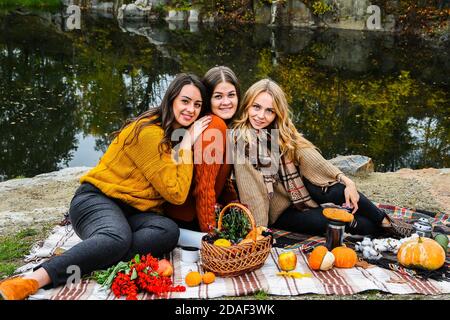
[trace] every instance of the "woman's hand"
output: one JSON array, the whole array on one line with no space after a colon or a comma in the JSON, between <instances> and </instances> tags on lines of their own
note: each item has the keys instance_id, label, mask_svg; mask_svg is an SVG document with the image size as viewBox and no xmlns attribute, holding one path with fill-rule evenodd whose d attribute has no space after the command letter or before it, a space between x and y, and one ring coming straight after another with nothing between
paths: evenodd
<instances>
[{"instance_id":1,"label":"woman's hand","mask_svg":"<svg viewBox=\"0 0 450 320\"><path fill-rule=\"evenodd\" d=\"M195 121L187 130L180 145L180 149L191 149L191 148L203 132L208 126L212 119L212 117L208 115L201 118Z\"/></svg>"},{"instance_id":2,"label":"woman's hand","mask_svg":"<svg viewBox=\"0 0 450 320\"><path fill-rule=\"evenodd\" d=\"M342 175L341 180L345 185L346 186L344 190L345 201L346 202L342 205L348 208L353 208L352 213L353 215L358 209L358 204L360 197L358 192L356 188L356 184L350 179Z\"/></svg>"}]
</instances>

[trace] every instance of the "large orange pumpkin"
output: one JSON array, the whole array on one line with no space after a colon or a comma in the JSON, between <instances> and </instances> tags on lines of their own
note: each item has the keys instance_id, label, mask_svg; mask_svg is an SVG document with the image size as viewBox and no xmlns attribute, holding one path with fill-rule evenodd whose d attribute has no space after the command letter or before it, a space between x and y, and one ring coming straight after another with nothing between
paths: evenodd
<instances>
[{"instance_id":1,"label":"large orange pumpkin","mask_svg":"<svg viewBox=\"0 0 450 320\"><path fill-rule=\"evenodd\" d=\"M352 249L347 247L342 246L334 248L331 252L335 257L335 263L334 265L339 268L353 268L357 262L358 260L356 252Z\"/></svg>"},{"instance_id":2,"label":"large orange pumpkin","mask_svg":"<svg viewBox=\"0 0 450 320\"><path fill-rule=\"evenodd\" d=\"M406 267L413 267L428 270L436 270L443 266L446 257L443 248L435 240L424 237L420 237L404 242L400 247L397 256L399 263Z\"/></svg>"}]
</instances>

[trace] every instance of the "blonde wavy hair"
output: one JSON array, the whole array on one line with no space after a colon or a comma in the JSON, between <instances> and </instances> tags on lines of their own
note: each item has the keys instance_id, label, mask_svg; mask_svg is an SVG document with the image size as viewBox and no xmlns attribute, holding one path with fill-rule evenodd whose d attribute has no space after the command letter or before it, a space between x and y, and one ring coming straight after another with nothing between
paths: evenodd
<instances>
[{"instance_id":1,"label":"blonde wavy hair","mask_svg":"<svg viewBox=\"0 0 450 320\"><path fill-rule=\"evenodd\" d=\"M298 132L292 121L292 112L288 104L285 94L279 85L271 79L262 79L251 86L246 92L242 100L239 114L231 126L235 131L235 135L237 139L243 139L247 143L252 143L252 136L251 131L253 128L249 120L249 108L252 107L255 98L261 93L265 92L271 95L273 99L273 107L276 115L275 119L267 129L279 129L279 143L281 155L286 155L289 159L294 160L296 150L303 148L315 148L315 146Z\"/></svg>"}]
</instances>

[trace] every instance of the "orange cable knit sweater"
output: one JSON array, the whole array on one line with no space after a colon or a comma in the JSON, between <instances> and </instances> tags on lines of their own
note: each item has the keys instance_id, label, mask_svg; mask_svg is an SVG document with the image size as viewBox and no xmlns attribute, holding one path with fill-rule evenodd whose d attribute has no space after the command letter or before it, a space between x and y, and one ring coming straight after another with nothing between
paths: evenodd
<instances>
[{"instance_id":1,"label":"orange cable knit sweater","mask_svg":"<svg viewBox=\"0 0 450 320\"><path fill-rule=\"evenodd\" d=\"M212 120L208 127L198 140L194 146L194 173L193 182L186 202L180 206L175 206L168 203L165 207L165 212L168 216L185 221L191 221L197 217L201 231L207 232L216 226L215 215L215 205L219 200L219 196L224 203L239 199L229 178L231 173L232 165L225 163L226 157L226 133L227 127L224 121L219 117L212 115Z\"/></svg>"},{"instance_id":2,"label":"orange cable knit sweater","mask_svg":"<svg viewBox=\"0 0 450 320\"><path fill-rule=\"evenodd\" d=\"M100 189L105 195L122 201L141 211L162 211L161 205L166 201L176 204L182 204L186 200L192 180L193 171L192 152L181 150L178 155L180 161L176 164L170 153L160 154L158 147L164 135L163 129L157 125L152 125L144 127L132 143L128 145L124 143L138 123L134 122L122 131L112 142L96 166L80 179L81 183L88 182Z\"/></svg>"}]
</instances>

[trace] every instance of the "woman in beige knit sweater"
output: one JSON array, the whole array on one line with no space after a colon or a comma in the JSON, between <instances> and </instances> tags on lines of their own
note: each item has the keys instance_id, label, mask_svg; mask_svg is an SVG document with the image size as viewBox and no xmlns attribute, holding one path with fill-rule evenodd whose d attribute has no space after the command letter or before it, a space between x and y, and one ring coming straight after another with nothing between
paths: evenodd
<instances>
[{"instance_id":1,"label":"woman in beige knit sweater","mask_svg":"<svg viewBox=\"0 0 450 320\"><path fill-rule=\"evenodd\" d=\"M334 166L321 156L317 148L300 134L292 123L289 107L284 92L273 80L263 79L252 85L245 94L238 118L233 123L234 135L237 147L234 160L234 170L240 201L249 207L255 218L257 225L270 226L281 229L302 233L321 235L326 232L327 221L322 212L322 208L317 204L332 203L350 208L355 217L350 225L346 227L347 232L364 235L380 233L385 228L394 229L395 222L356 189L355 183Z\"/></svg>"}]
</instances>

